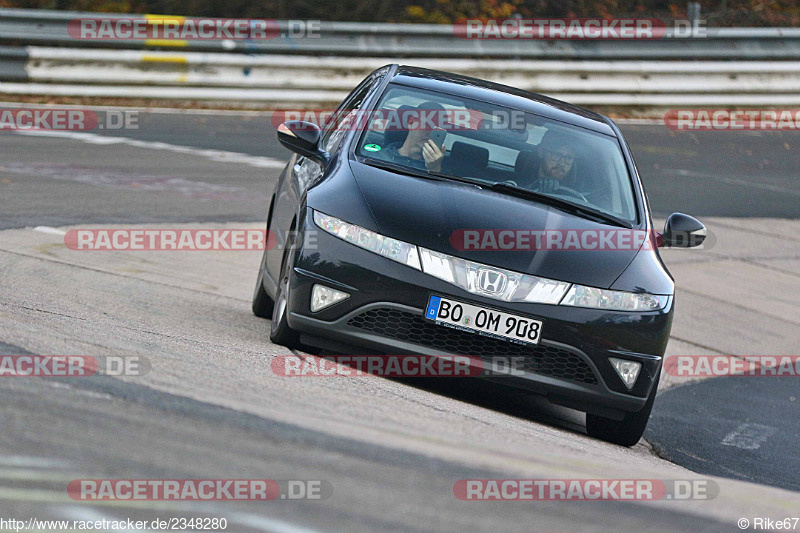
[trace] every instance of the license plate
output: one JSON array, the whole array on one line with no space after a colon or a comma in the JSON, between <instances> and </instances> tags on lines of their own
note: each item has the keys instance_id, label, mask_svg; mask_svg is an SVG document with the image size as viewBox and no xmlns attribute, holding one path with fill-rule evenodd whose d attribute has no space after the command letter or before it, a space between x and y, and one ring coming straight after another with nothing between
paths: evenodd
<instances>
[{"instance_id":1,"label":"license plate","mask_svg":"<svg viewBox=\"0 0 800 533\"><path fill-rule=\"evenodd\" d=\"M541 336L542 322L530 318L481 307L432 295L429 300L425 318L433 321L440 325L468 331L517 343L538 344Z\"/></svg>"}]
</instances>

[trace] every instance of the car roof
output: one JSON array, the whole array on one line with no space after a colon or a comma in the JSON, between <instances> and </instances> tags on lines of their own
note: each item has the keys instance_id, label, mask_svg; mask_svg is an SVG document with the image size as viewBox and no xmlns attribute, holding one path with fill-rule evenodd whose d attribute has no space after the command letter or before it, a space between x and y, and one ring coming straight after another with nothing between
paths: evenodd
<instances>
[{"instance_id":1,"label":"car roof","mask_svg":"<svg viewBox=\"0 0 800 533\"><path fill-rule=\"evenodd\" d=\"M590 110L555 99L509 86L453 73L410 66L400 65L391 81L396 83L497 104L503 106L528 112L541 116L616 137L616 133L605 117Z\"/></svg>"}]
</instances>

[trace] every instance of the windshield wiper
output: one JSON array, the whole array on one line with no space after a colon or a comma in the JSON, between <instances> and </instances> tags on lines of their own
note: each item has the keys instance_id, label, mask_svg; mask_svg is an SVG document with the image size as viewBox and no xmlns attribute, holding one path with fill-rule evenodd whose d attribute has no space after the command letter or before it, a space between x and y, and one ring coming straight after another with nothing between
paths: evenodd
<instances>
[{"instance_id":1,"label":"windshield wiper","mask_svg":"<svg viewBox=\"0 0 800 533\"><path fill-rule=\"evenodd\" d=\"M516 196L536 201L541 203L546 204L561 210L580 217L627 228L633 228L631 223L590 207L577 204L558 198L534 191L513 186L506 183L496 183L487 187L491 190L500 191Z\"/></svg>"},{"instance_id":2,"label":"windshield wiper","mask_svg":"<svg viewBox=\"0 0 800 533\"><path fill-rule=\"evenodd\" d=\"M362 162L367 165L386 170L412 176L438 180L439 181L454 181L471 185L478 187L484 187L486 183L467 178L463 178L439 172L431 171L424 171L385 161L368 158L364 158Z\"/></svg>"}]
</instances>

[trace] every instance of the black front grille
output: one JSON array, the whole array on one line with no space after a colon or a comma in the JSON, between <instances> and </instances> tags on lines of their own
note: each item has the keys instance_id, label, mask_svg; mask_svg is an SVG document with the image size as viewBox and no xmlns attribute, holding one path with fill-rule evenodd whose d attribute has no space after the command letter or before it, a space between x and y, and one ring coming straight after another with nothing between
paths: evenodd
<instances>
[{"instance_id":1,"label":"black front grille","mask_svg":"<svg viewBox=\"0 0 800 533\"><path fill-rule=\"evenodd\" d=\"M350 319L348 325L375 333L382 336L433 348L456 355L466 355L480 357L485 360L494 356L523 357L525 371L547 376L590 384L597 384L597 379L593 371L580 355L567 350L540 345L521 345L473 333L436 325L413 313L383 308L364 312Z\"/></svg>"}]
</instances>

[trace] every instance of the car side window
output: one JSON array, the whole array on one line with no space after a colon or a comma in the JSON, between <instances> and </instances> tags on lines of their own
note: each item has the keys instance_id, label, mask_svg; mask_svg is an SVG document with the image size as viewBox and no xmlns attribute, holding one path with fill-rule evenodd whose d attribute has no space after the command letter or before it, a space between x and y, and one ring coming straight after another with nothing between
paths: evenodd
<instances>
[{"instance_id":1,"label":"car side window","mask_svg":"<svg viewBox=\"0 0 800 533\"><path fill-rule=\"evenodd\" d=\"M347 97L343 103L330 118L323 129L323 133L321 143L323 150L330 152L335 151L350 126L353 122L354 110L359 110L363 104L365 100L382 76L375 74L372 75L368 78Z\"/></svg>"}]
</instances>

